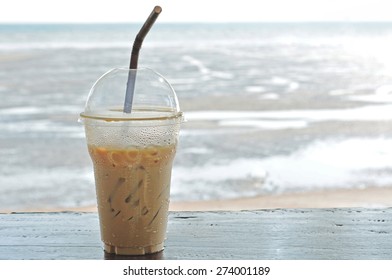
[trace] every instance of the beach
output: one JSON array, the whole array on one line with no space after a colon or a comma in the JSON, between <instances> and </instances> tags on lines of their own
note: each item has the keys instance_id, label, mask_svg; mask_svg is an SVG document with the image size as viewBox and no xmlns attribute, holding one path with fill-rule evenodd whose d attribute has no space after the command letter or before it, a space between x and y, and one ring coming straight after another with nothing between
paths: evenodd
<instances>
[{"instance_id":1,"label":"beach","mask_svg":"<svg viewBox=\"0 0 392 280\"><path fill-rule=\"evenodd\" d=\"M354 207L387 207L392 183L392 113L392 61L389 50L392 46L392 23L298 23L294 24L274 23L244 24L158 24L143 45L139 65L154 69L166 77L176 91L186 121L182 127L172 175L171 194L171 210L178 211L236 210L273 208ZM92 164L88 154L82 125L78 120L88 93L95 81L109 69L129 64L130 41L140 26L135 24L69 24L2 25L0 27L0 98L0 166L0 212L41 211L94 211L96 202Z\"/></svg>"},{"instance_id":2,"label":"beach","mask_svg":"<svg viewBox=\"0 0 392 280\"><path fill-rule=\"evenodd\" d=\"M247 210L270 209L299 208L364 208L378 208L391 207L392 203L390 198L392 194L392 188L367 188L359 190L347 189L342 189L323 191L312 191L304 193L259 196L250 198L242 199L191 202L178 202L172 204L170 210L175 211L236 211ZM95 207L91 207L89 210L94 211Z\"/></svg>"},{"instance_id":3,"label":"beach","mask_svg":"<svg viewBox=\"0 0 392 280\"><path fill-rule=\"evenodd\" d=\"M248 210L271 209L282 209L289 208L296 209L319 208L381 208L392 207L392 187L386 188L345 189L341 189L322 191L314 191L295 193L289 193L278 195L268 195L246 198L221 200L199 201L179 201L170 203L169 211L237 211ZM97 212L97 205L88 206L69 208L53 208L21 209L17 212L60 212L64 211L69 212ZM3 209L0 213L10 213L14 211Z\"/></svg>"}]
</instances>

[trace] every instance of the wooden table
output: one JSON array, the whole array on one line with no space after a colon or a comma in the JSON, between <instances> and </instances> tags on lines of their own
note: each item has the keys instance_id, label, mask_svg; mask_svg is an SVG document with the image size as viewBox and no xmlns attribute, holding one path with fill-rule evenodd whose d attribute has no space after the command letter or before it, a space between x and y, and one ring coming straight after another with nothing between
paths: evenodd
<instances>
[{"instance_id":1,"label":"wooden table","mask_svg":"<svg viewBox=\"0 0 392 280\"><path fill-rule=\"evenodd\" d=\"M283 259L288 260L299 259L303 260L314 259L392 259L392 208L385 209L290 209L226 212L170 212L168 234L165 250L160 253L147 256L146 259ZM112 259L121 258L103 253L100 239L97 213L55 212L57 213L24 213L0 214L0 259Z\"/></svg>"}]
</instances>

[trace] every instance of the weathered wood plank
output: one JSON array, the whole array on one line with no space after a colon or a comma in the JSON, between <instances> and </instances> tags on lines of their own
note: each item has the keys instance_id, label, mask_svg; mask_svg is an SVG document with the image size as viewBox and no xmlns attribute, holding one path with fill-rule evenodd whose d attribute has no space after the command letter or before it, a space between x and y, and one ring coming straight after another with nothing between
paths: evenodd
<instances>
[{"instance_id":1,"label":"weathered wood plank","mask_svg":"<svg viewBox=\"0 0 392 280\"><path fill-rule=\"evenodd\" d=\"M392 208L386 209L297 209L267 210L230 212L180 212L170 213L168 238L164 252L146 257L158 259L392 259ZM116 256L104 254L99 237L99 226L97 213L83 213L61 212L59 213L42 213L0 214L0 259L110 259Z\"/></svg>"}]
</instances>

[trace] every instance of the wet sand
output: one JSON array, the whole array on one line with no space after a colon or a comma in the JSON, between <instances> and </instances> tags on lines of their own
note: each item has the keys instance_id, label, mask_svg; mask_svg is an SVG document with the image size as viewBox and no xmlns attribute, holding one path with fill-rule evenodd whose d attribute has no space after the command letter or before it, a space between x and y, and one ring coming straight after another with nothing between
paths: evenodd
<instances>
[{"instance_id":1,"label":"wet sand","mask_svg":"<svg viewBox=\"0 0 392 280\"><path fill-rule=\"evenodd\" d=\"M376 188L352 189L341 189L317 191L294 193L289 193L277 195L266 195L247 198L220 200L198 201L179 201L170 203L170 211L236 211L245 210L268 209L291 208L337 208L354 207L377 208L392 207L392 187L378 187ZM65 211L88 212L97 212L96 204L91 206L70 208L34 209L25 209L17 212L50 212ZM8 213L12 211L2 211L2 213Z\"/></svg>"},{"instance_id":2,"label":"wet sand","mask_svg":"<svg viewBox=\"0 0 392 280\"><path fill-rule=\"evenodd\" d=\"M392 187L388 188L345 189L335 190L317 191L275 195L268 195L249 198L226 200L205 201L193 202L180 202L172 203L170 209L174 211L209 211L232 210L245 210L266 209L289 208L333 208L356 207L365 207L369 208L388 207L392 207Z\"/></svg>"}]
</instances>

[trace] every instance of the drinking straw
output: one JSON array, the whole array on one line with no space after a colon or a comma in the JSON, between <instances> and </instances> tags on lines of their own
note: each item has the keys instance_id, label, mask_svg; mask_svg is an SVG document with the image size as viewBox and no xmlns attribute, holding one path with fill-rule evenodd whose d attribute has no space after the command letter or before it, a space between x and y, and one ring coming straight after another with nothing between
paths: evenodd
<instances>
[{"instance_id":1,"label":"drinking straw","mask_svg":"<svg viewBox=\"0 0 392 280\"><path fill-rule=\"evenodd\" d=\"M147 19L137 35L134 42L131 54L130 65L129 69L133 70L137 69L138 64L139 52L141 48L144 39L154 23L163 9L159 6L155 6L153 10ZM123 111L126 113L131 113L132 109L132 105L134 93L136 76L136 71L130 71L128 77L124 107Z\"/></svg>"}]
</instances>

